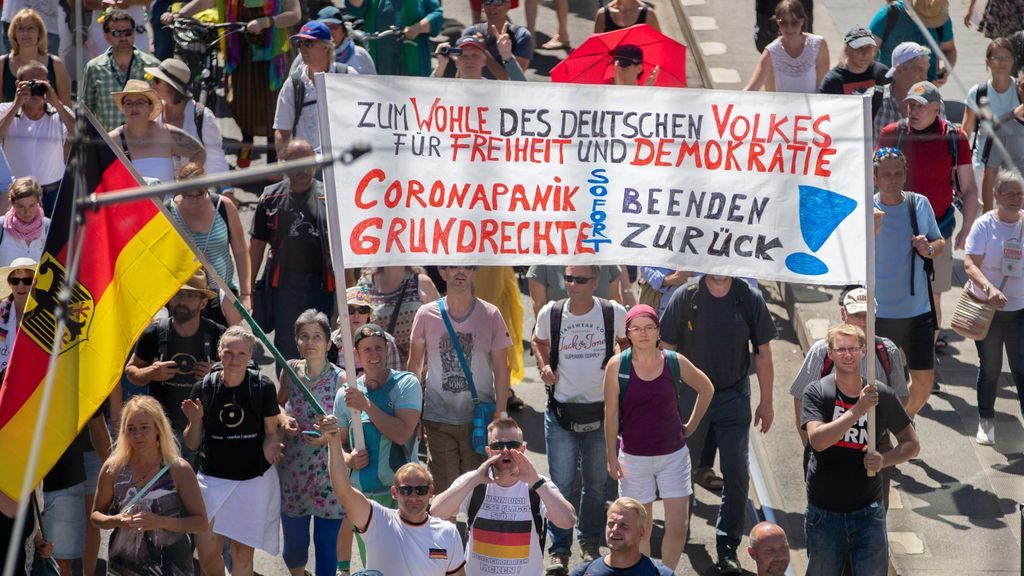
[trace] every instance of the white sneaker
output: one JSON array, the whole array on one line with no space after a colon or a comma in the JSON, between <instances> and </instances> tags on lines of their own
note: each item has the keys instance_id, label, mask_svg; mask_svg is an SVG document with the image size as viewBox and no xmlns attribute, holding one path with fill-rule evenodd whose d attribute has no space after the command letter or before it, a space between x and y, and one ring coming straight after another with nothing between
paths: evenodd
<instances>
[{"instance_id":1,"label":"white sneaker","mask_svg":"<svg viewBox=\"0 0 1024 576\"><path fill-rule=\"evenodd\" d=\"M994 418L980 418L976 438L977 444L987 446L994 445L995 441L995 423Z\"/></svg>"}]
</instances>

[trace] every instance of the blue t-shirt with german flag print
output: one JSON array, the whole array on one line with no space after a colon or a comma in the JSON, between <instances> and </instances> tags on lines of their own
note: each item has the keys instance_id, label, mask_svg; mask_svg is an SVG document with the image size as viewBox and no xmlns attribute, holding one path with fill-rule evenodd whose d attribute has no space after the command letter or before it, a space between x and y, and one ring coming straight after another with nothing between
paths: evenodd
<instances>
[{"instance_id":1,"label":"blue t-shirt with german flag print","mask_svg":"<svg viewBox=\"0 0 1024 576\"><path fill-rule=\"evenodd\" d=\"M543 573L543 556L531 511L528 485L521 481L509 487L502 487L495 483L487 484L485 496L471 528L466 548L466 576L520 575L531 576ZM476 474L475 470L462 475L453 483L453 487L471 479ZM460 504L460 512L467 515L471 495ZM555 494L559 490L551 480L545 479L546 486ZM540 501L540 515L546 518L546 506Z\"/></svg>"}]
</instances>

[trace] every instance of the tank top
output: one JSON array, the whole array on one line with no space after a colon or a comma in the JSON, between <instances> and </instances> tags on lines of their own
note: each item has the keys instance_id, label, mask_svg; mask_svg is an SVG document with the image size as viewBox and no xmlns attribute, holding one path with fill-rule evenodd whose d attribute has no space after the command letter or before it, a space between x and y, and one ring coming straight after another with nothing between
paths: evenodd
<instances>
[{"instance_id":1,"label":"tank top","mask_svg":"<svg viewBox=\"0 0 1024 576\"><path fill-rule=\"evenodd\" d=\"M396 304L401 301L397 321L393 332L389 332L395 339L401 358L401 365L405 365L408 359L412 327L412 323L419 308L424 303L420 297L418 287L419 275L415 273L408 273L397 289L388 293L380 293L371 279L362 279L360 283L367 287L373 309L371 321L377 324L387 331L390 325L392 316Z\"/></svg>"},{"instance_id":2,"label":"tank top","mask_svg":"<svg viewBox=\"0 0 1024 576\"><path fill-rule=\"evenodd\" d=\"M795 58L788 56L779 37L769 44L766 49L770 56L774 71L776 92L811 93L817 93L818 89L816 65L816 61L823 37L813 34L805 34L805 43L801 54Z\"/></svg>"},{"instance_id":3,"label":"tank top","mask_svg":"<svg viewBox=\"0 0 1024 576\"><path fill-rule=\"evenodd\" d=\"M115 528L111 534L108 551L108 572L112 574L143 574L189 576L193 575L192 549L187 535L161 529L144 531L127 528ZM173 480L172 474L169 470L159 478L153 486L132 508L138 511L145 510L161 516L184 517L187 513ZM127 467L119 472L114 482L114 495L108 513L115 514L134 496L139 488L132 479L131 470Z\"/></svg>"},{"instance_id":4,"label":"tank top","mask_svg":"<svg viewBox=\"0 0 1024 576\"><path fill-rule=\"evenodd\" d=\"M207 257L219 275L227 281L232 289L237 289L234 265L232 258L227 224L215 205L214 208L213 222L210 230L206 232L198 232L190 229L185 223L180 213L176 201L168 202L170 212L181 227L187 231L197 246ZM215 291L220 288L209 277L210 289Z\"/></svg>"},{"instance_id":5,"label":"tank top","mask_svg":"<svg viewBox=\"0 0 1024 576\"><path fill-rule=\"evenodd\" d=\"M631 368L629 384L620 404L620 433L622 440L622 450L628 454L636 456L659 456L673 453L685 446L685 438L679 414L674 381L667 361L663 354L662 371L655 379L650 381L644 380L637 375L635 365Z\"/></svg>"},{"instance_id":6,"label":"tank top","mask_svg":"<svg viewBox=\"0 0 1024 576\"><path fill-rule=\"evenodd\" d=\"M619 26L614 20L611 13L607 7L601 8L605 16L605 27L604 32L611 32L639 24L645 23L648 11L648 7L647 3L642 3L636 21L626 26Z\"/></svg>"},{"instance_id":7,"label":"tank top","mask_svg":"<svg viewBox=\"0 0 1024 576\"><path fill-rule=\"evenodd\" d=\"M17 71L11 70L10 63L10 57L8 53L2 57L2 65L3 73L3 94L4 102L10 102L15 100L17 79L15 75ZM54 66L54 59L52 55L47 55L47 79L51 86L56 90L56 78Z\"/></svg>"}]
</instances>

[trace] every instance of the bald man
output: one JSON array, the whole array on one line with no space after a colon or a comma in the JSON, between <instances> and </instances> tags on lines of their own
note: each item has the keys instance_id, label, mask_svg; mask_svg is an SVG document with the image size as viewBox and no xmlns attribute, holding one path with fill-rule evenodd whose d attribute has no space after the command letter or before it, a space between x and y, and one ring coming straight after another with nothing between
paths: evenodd
<instances>
[{"instance_id":1,"label":"bald man","mask_svg":"<svg viewBox=\"0 0 1024 576\"><path fill-rule=\"evenodd\" d=\"M786 572L790 561L790 554L788 540L784 531L775 524L765 521L754 526L749 536L750 544L747 551L756 564L758 576L781 576Z\"/></svg>"}]
</instances>

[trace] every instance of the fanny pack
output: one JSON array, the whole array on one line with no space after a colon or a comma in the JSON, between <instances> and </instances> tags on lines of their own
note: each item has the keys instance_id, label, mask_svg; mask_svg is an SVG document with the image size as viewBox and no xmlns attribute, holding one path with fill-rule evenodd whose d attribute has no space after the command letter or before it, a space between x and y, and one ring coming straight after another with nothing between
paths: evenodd
<instances>
[{"instance_id":1,"label":"fanny pack","mask_svg":"<svg viewBox=\"0 0 1024 576\"><path fill-rule=\"evenodd\" d=\"M553 390L549 392L548 408L561 427L570 432L585 433L597 430L602 426L604 417L604 402L588 403L562 403L554 399Z\"/></svg>"}]
</instances>

